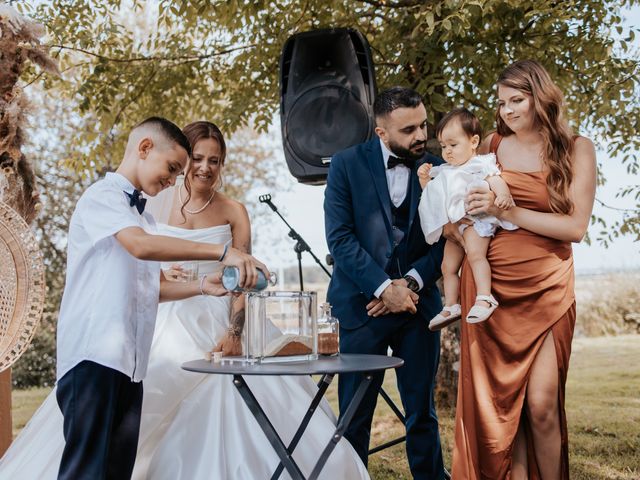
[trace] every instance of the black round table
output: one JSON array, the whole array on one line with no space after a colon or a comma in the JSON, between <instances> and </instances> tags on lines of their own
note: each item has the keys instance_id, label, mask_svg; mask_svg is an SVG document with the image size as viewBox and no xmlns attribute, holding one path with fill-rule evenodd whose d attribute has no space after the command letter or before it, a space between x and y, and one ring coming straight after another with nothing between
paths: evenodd
<instances>
[{"instance_id":1,"label":"black round table","mask_svg":"<svg viewBox=\"0 0 640 480\"><path fill-rule=\"evenodd\" d=\"M352 400L339 420L334 433L319 458L308 479L313 480L317 479L328 458L347 429L373 378L372 372L401 367L404 362L401 358L379 355L353 354L341 354L336 356L320 356L317 360L296 362L268 363L258 363L252 364L225 361L213 363L203 359L183 363L182 368L189 371L201 373L233 375L233 382L249 409L256 419L281 461L271 479L278 479L284 467L294 480L305 480L304 475L294 460L292 455L310 420L335 374L359 372L363 374L361 382ZM323 375L318 384L318 390L289 445L285 445L243 378L244 375Z\"/></svg>"}]
</instances>

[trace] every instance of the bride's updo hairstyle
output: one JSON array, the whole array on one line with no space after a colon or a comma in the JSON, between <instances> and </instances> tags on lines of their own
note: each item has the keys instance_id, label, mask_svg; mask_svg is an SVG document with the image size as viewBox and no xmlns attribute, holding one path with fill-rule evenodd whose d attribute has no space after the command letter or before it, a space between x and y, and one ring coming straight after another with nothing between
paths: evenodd
<instances>
[{"instance_id":1,"label":"bride's updo hairstyle","mask_svg":"<svg viewBox=\"0 0 640 480\"><path fill-rule=\"evenodd\" d=\"M548 169L547 186L550 199L550 206L553 213L570 214L574 207L569 195L569 189L573 179L572 157L574 149L573 134L564 116L564 101L562 92L552 80L544 67L534 60L523 60L514 63L507 67L500 75L497 82L498 86L508 87L521 91L533 99L534 117L534 124L544 139L545 147L543 162ZM497 133L502 136L508 136L514 133L505 123L500 116L500 106L496 113Z\"/></svg>"},{"instance_id":2,"label":"bride's updo hairstyle","mask_svg":"<svg viewBox=\"0 0 640 480\"><path fill-rule=\"evenodd\" d=\"M220 166L224 165L226 157L226 144L223 135L218 126L213 123L205 121L197 121L187 125L183 129L183 133L187 138L193 150L198 141L205 139L212 139L216 140L220 147ZM192 166L192 162L190 161L185 172L184 179L184 185L187 192L187 195L181 208L181 214L185 217L183 208L188 204L191 197L191 188L189 176ZM220 176L218 181L221 181Z\"/></svg>"}]
</instances>

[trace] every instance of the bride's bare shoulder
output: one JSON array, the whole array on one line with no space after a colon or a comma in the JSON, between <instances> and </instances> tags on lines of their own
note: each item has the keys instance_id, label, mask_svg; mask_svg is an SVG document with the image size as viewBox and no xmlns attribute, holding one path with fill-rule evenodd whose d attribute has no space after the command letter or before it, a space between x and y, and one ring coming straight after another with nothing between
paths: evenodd
<instances>
[{"instance_id":1,"label":"bride's bare shoulder","mask_svg":"<svg viewBox=\"0 0 640 480\"><path fill-rule=\"evenodd\" d=\"M243 203L231 198L224 194L218 192L216 201L218 202L217 208L224 213L225 216L231 224L233 220L248 218L248 214L246 208Z\"/></svg>"}]
</instances>

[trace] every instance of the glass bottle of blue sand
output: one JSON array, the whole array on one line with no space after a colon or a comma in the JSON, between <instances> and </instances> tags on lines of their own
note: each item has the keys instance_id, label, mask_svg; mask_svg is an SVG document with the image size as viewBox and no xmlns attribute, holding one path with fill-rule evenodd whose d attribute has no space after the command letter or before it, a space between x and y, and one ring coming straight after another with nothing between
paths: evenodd
<instances>
[{"instance_id":1,"label":"glass bottle of blue sand","mask_svg":"<svg viewBox=\"0 0 640 480\"><path fill-rule=\"evenodd\" d=\"M258 280L254 288L250 289L239 287L239 268L235 266L226 266L223 270L222 279L222 283L225 289L232 292L254 292L264 290L269 285L274 286L277 282L277 276L275 272L269 272L269 277L267 278L263 272L258 269Z\"/></svg>"}]
</instances>

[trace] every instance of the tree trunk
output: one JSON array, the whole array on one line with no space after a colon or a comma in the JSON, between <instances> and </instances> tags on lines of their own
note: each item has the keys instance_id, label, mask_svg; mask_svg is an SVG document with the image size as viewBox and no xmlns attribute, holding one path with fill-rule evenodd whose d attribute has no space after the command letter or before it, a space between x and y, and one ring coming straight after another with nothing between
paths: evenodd
<instances>
[{"instance_id":1,"label":"tree trunk","mask_svg":"<svg viewBox=\"0 0 640 480\"><path fill-rule=\"evenodd\" d=\"M436 404L439 409L454 409L456 405L459 368L460 348L460 321L459 321L439 331L441 335L440 343L441 347L439 364L435 388ZM437 283L440 292L444 292L442 279L439 279ZM444 297L442 300L444 305Z\"/></svg>"},{"instance_id":2,"label":"tree trunk","mask_svg":"<svg viewBox=\"0 0 640 480\"><path fill-rule=\"evenodd\" d=\"M439 409L454 409L456 404L459 367L460 346L460 334L459 321L441 330L441 353L436 382L435 395L436 393L436 404Z\"/></svg>"}]
</instances>

